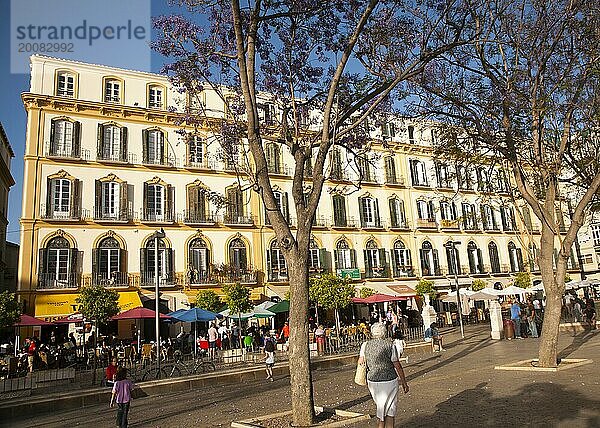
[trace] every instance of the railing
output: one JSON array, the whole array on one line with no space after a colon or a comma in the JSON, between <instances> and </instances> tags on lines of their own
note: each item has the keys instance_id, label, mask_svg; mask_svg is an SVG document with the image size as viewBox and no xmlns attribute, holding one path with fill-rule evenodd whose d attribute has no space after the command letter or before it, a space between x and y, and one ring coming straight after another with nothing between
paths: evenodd
<instances>
[{"instance_id":1,"label":"railing","mask_svg":"<svg viewBox=\"0 0 600 428\"><path fill-rule=\"evenodd\" d=\"M248 271L228 272L213 272L210 276L211 280L215 281L220 284L229 283L234 283L253 284L257 283L257 271L253 270L246 270Z\"/></svg>"},{"instance_id":2,"label":"railing","mask_svg":"<svg viewBox=\"0 0 600 428\"><path fill-rule=\"evenodd\" d=\"M225 225L254 225L254 217L252 216L235 215L231 214L225 214L223 221Z\"/></svg>"},{"instance_id":3,"label":"railing","mask_svg":"<svg viewBox=\"0 0 600 428\"><path fill-rule=\"evenodd\" d=\"M158 214L156 212L152 212L148 210L142 210L141 215L141 221L146 222L155 222L159 223L162 222L169 223L175 221L175 217L174 213L168 211Z\"/></svg>"},{"instance_id":4,"label":"railing","mask_svg":"<svg viewBox=\"0 0 600 428\"><path fill-rule=\"evenodd\" d=\"M171 156L164 156L159 159L155 158L151 158L146 155L142 158L142 163L146 165L156 165L173 167L177 167L181 164L179 158Z\"/></svg>"},{"instance_id":5,"label":"railing","mask_svg":"<svg viewBox=\"0 0 600 428\"><path fill-rule=\"evenodd\" d=\"M325 228L328 227L328 218L325 216L315 216L313 220L313 227L321 228Z\"/></svg>"},{"instance_id":6,"label":"railing","mask_svg":"<svg viewBox=\"0 0 600 428\"><path fill-rule=\"evenodd\" d=\"M386 179L385 184L390 185L396 185L403 186L405 185L405 181L404 177L388 176L386 176Z\"/></svg>"},{"instance_id":7,"label":"railing","mask_svg":"<svg viewBox=\"0 0 600 428\"><path fill-rule=\"evenodd\" d=\"M38 275L38 282L37 289L74 289L79 287L81 278L81 275L77 273L66 273L62 274L52 273L42 273Z\"/></svg>"},{"instance_id":8,"label":"railing","mask_svg":"<svg viewBox=\"0 0 600 428\"><path fill-rule=\"evenodd\" d=\"M194 211L183 211L183 222L189 224L215 224L219 222L219 216L214 213L208 213L210 214Z\"/></svg>"},{"instance_id":9,"label":"railing","mask_svg":"<svg viewBox=\"0 0 600 428\"><path fill-rule=\"evenodd\" d=\"M343 221L336 221L335 215L332 219L331 223L333 228L358 228L358 224L357 220L353 217L348 217Z\"/></svg>"},{"instance_id":10,"label":"railing","mask_svg":"<svg viewBox=\"0 0 600 428\"><path fill-rule=\"evenodd\" d=\"M387 266L379 266L375 267L372 267L365 270L365 278L370 278L368 279L377 278L389 278L389 270Z\"/></svg>"},{"instance_id":11,"label":"railing","mask_svg":"<svg viewBox=\"0 0 600 428\"><path fill-rule=\"evenodd\" d=\"M402 265L400 266L395 266L393 270L393 275L395 278L402 277L412 277L416 276L412 265Z\"/></svg>"},{"instance_id":12,"label":"railing","mask_svg":"<svg viewBox=\"0 0 600 428\"><path fill-rule=\"evenodd\" d=\"M113 213L108 212L102 207L95 207L94 212L94 220L99 221L121 221L125 222L133 219L133 214L130 210L124 209L119 210L119 212Z\"/></svg>"},{"instance_id":13,"label":"railing","mask_svg":"<svg viewBox=\"0 0 600 428\"><path fill-rule=\"evenodd\" d=\"M45 204L40 204L40 218L47 220L80 220L85 217L89 214L87 210L83 210L80 208L74 208L70 207L67 211L60 211L48 210Z\"/></svg>"},{"instance_id":14,"label":"railing","mask_svg":"<svg viewBox=\"0 0 600 428\"><path fill-rule=\"evenodd\" d=\"M287 176L291 175L291 170L288 166L282 165L275 165L271 164L267 166L267 170L269 174L282 175L287 175Z\"/></svg>"},{"instance_id":15,"label":"railing","mask_svg":"<svg viewBox=\"0 0 600 428\"><path fill-rule=\"evenodd\" d=\"M392 221L390 225L390 228L395 229L408 229L410 228L408 222L406 221L398 221L394 222Z\"/></svg>"},{"instance_id":16,"label":"railing","mask_svg":"<svg viewBox=\"0 0 600 428\"><path fill-rule=\"evenodd\" d=\"M63 147L55 145L47 141L45 148L45 155L48 157L56 157L63 158L80 159L89 160L89 150L73 145L70 147Z\"/></svg>"},{"instance_id":17,"label":"railing","mask_svg":"<svg viewBox=\"0 0 600 428\"><path fill-rule=\"evenodd\" d=\"M268 273L268 281L273 282L287 282L288 280L288 274L287 269L283 269L281 270L269 270Z\"/></svg>"},{"instance_id":18,"label":"railing","mask_svg":"<svg viewBox=\"0 0 600 428\"><path fill-rule=\"evenodd\" d=\"M97 153L97 160L103 161L116 162L121 162L125 163L128 162L128 153L124 152L112 153L104 153L104 151L100 149Z\"/></svg>"},{"instance_id":19,"label":"railing","mask_svg":"<svg viewBox=\"0 0 600 428\"><path fill-rule=\"evenodd\" d=\"M178 284L177 278L174 272L169 272L165 274L158 277L159 286L166 287L175 285L179 285ZM156 278L154 272L140 272L140 286L145 287L154 287L156 283Z\"/></svg>"},{"instance_id":20,"label":"railing","mask_svg":"<svg viewBox=\"0 0 600 428\"><path fill-rule=\"evenodd\" d=\"M344 171L331 171L329 176L329 180L338 181L351 181L350 177L348 173Z\"/></svg>"},{"instance_id":21,"label":"railing","mask_svg":"<svg viewBox=\"0 0 600 428\"><path fill-rule=\"evenodd\" d=\"M440 225L442 229L457 229L459 228L459 224L458 220L441 220L441 221Z\"/></svg>"},{"instance_id":22,"label":"railing","mask_svg":"<svg viewBox=\"0 0 600 428\"><path fill-rule=\"evenodd\" d=\"M362 221L360 226L364 229L380 229L385 228L385 222L380 219L376 219L375 221Z\"/></svg>"},{"instance_id":23,"label":"railing","mask_svg":"<svg viewBox=\"0 0 600 428\"><path fill-rule=\"evenodd\" d=\"M92 274L92 283L95 285L101 285L107 287L115 287L128 286L129 283L128 278L128 272L113 272L109 273L105 272L96 272Z\"/></svg>"},{"instance_id":24,"label":"railing","mask_svg":"<svg viewBox=\"0 0 600 428\"><path fill-rule=\"evenodd\" d=\"M436 228L438 227L437 222L433 219L418 219L417 218L416 223L417 228Z\"/></svg>"},{"instance_id":25,"label":"railing","mask_svg":"<svg viewBox=\"0 0 600 428\"><path fill-rule=\"evenodd\" d=\"M352 353L357 354L360 347L364 341L370 339L370 334L368 327L357 326L343 327L339 336L334 329L325 329L326 336L322 354L327 355L345 353ZM400 325L398 327L402 333L404 340L407 344L414 343L423 342L424 338L424 326L415 327L411 327Z\"/></svg>"},{"instance_id":26,"label":"railing","mask_svg":"<svg viewBox=\"0 0 600 428\"><path fill-rule=\"evenodd\" d=\"M191 168L217 170L217 165L216 161L207 159L203 159L203 160L199 162L194 160L190 160L188 155L185 163L185 167L190 168Z\"/></svg>"},{"instance_id":27,"label":"railing","mask_svg":"<svg viewBox=\"0 0 600 428\"><path fill-rule=\"evenodd\" d=\"M483 226L483 230L486 231L500 231L500 229L499 225L489 225L484 223Z\"/></svg>"}]
</instances>

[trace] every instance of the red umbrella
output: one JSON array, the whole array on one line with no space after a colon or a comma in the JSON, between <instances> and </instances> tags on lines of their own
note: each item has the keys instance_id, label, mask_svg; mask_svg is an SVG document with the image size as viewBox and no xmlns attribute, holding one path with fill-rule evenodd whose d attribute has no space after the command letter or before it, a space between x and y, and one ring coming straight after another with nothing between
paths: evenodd
<instances>
[{"instance_id":1,"label":"red umbrella","mask_svg":"<svg viewBox=\"0 0 600 428\"><path fill-rule=\"evenodd\" d=\"M26 314L22 314L19 322L18 322L13 325L17 327L32 326L47 326L54 325L53 323L42 320L31 316Z\"/></svg>"},{"instance_id":2,"label":"red umbrella","mask_svg":"<svg viewBox=\"0 0 600 428\"><path fill-rule=\"evenodd\" d=\"M112 320L140 319L151 319L155 318L155 311L147 308L141 307L137 307L121 313L121 314L112 317ZM159 314L159 317L163 319L169 319L172 317L163 314Z\"/></svg>"},{"instance_id":3,"label":"red umbrella","mask_svg":"<svg viewBox=\"0 0 600 428\"><path fill-rule=\"evenodd\" d=\"M58 319L53 322L56 324L62 324L79 323L84 321L84 318L82 314L78 312L69 315L65 317Z\"/></svg>"},{"instance_id":4,"label":"red umbrella","mask_svg":"<svg viewBox=\"0 0 600 428\"><path fill-rule=\"evenodd\" d=\"M375 294L363 299L351 299L356 303L362 303L369 304L386 302L395 301L399 301L408 300L408 296L395 296L383 294Z\"/></svg>"}]
</instances>

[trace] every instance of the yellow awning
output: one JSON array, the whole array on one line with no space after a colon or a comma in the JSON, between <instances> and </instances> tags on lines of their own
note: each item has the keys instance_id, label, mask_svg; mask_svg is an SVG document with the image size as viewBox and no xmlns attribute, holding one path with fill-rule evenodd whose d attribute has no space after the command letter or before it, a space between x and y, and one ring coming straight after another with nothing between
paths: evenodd
<instances>
[{"instance_id":1,"label":"yellow awning","mask_svg":"<svg viewBox=\"0 0 600 428\"><path fill-rule=\"evenodd\" d=\"M50 321L66 316L79 311L79 305L76 301L79 294L75 293L53 294L47 294L37 293L35 301L35 316ZM137 292L120 292L118 301L121 312L137 307L143 306Z\"/></svg>"}]
</instances>

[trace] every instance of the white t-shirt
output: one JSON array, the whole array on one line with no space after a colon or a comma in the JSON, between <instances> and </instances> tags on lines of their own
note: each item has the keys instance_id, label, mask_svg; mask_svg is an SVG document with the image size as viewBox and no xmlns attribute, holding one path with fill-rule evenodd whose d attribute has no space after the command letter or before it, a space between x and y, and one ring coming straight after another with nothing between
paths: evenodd
<instances>
[{"instance_id":1,"label":"white t-shirt","mask_svg":"<svg viewBox=\"0 0 600 428\"><path fill-rule=\"evenodd\" d=\"M274 364L275 362L275 353L272 351L265 351L266 355L267 356L265 361L267 365L268 364Z\"/></svg>"},{"instance_id":2,"label":"white t-shirt","mask_svg":"<svg viewBox=\"0 0 600 428\"><path fill-rule=\"evenodd\" d=\"M209 342L213 342L217 341L218 335L217 329L214 327L210 327L208 330L208 340Z\"/></svg>"},{"instance_id":3,"label":"white t-shirt","mask_svg":"<svg viewBox=\"0 0 600 428\"><path fill-rule=\"evenodd\" d=\"M396 349L398 357L400 357L402 356L405 345L404 341L399 339L394 339L393 344Z\"/></svg>"}]
</instances>

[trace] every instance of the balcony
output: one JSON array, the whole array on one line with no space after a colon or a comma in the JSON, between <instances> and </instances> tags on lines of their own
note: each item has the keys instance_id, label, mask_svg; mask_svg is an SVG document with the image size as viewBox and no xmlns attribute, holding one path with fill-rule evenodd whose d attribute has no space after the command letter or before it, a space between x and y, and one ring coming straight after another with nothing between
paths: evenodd
<instances>
[{"instance_id":1,"label":"balcony","mask_svg":"<svg viewBox=\"0 0 600 428\"><path fill-rule=\"evenodd\" d=\"M419 229L437 229L438 225L435 219L417 219L416 222L416 227Z\"/></svg>"},{"instance_id":2,"label":"balcony","mask_svg":"<svg viewBox=\"0 0 600 428\"><path fill-rule=\"evenodd\" d=\"M255 222L253 216L235 215L237 214L226 213L222 222L226 225L249 226L254 226Z\"/></svg>"},{"instance_id":3,"label":"balcony","mask_svg":"<svg viewBox=\"0 0 600 428\"><path fill-rule=\"evenodd\" d=\"M90 156L90 152L86 149L82 149L76 145L66 146L54 144L47 142L45 148L45 153L46 157L49 157L65 159L78 159L89 160Z\"/></svg>"},{"instance_id":4,"label":"balcony","mask_svg":"<svg viewBox=\"0 0 600 428\"><path fill-rule=\"evenodd\" d=\"M404 177L390 176L386 176L386 178L385 185L389 186L393 186L404 187L405 185L405 181Z\"/></svg>"},{"instance_id":5,"label":"balcony","mask_svg":"<svg viewBox=\"0 0 600 428\"><path fill-rule=\"evenodd\" d=\"M331 227L333 228L348 229L356 229L358 228L358 224L357 220L353 217L348 217L344 219L336 219L334 215L331 222Z\"/></svg>"},{"instance_id":6,"label":"balcony","mask_svg":"<svg viewBox=\"0 0 600 428\"><path fill-rule=\"evenodd\" d=\"M392 221L390 225L390 229L395 230L408 230L411 228L410 227L407 221L400 220L395 222Z\"/></svg>"},{"instance_id":7,"label":"balcony","mask_svg":"<svg viewBox=\"0 0 600 428\"><path fill-rule=\"evenodd\" d=\"M109 152L105 152L102 150L97 151L97 156L96 160L102 162L126 163L135 163L130 160L129 156L134 154L129 154L125 151L113 153Z\"/></svg>"},{"instance_id":8,"label":"balcony","mask_svg":"<svg viewBox=\"0 0 600 428\"><path fill-rule=\"evenodd\" d=\"M416 180L413 183L413 187L426 188L430 188L430 186L428 183Z\"/></svg>"},{"instance_id":9,"label":"balcony","mask_svg":"<svg viewBox=\"0 0 600 428\"><path fill-rule=\"evenodd\" d=\"M313 222L312 224L313 228L319 228L324 229L322 228L327 228L329 223L327 218L328 217L319 215L314 217Z\"/></svg>"},{"instance_id":10,"label":"balcony","mask_svg":"<svg viewBox=\"0 0 600 428\"><path fill-rule=\"evenodd\" d=\"M190 159L190 156L188 156L184 165L186 168L211 170L213 171L217 170L217 165L216 161L207 159L202 159L201 161L197 161L194 157Z\"/></svg>"},{"instance_id":11,"label":"balcony","mask_svg":"<svg viewBox=\"0 0 600 428\"><path fill-rule=\"evenodd\" d=\"M106 287L125 287L129 285L128 276L128 272L113 272L109 273L103 272L96 272L92 274L92 283L95 285L100 285Z\"/></svg>"},{"instance_id":12,"label":"balcony","mask_svg":"<svg viewBox=\"0 0 600 428\"><path fill-rule=\"evenodd\" d=\"M267 170L270 175L280 175L291 176L292 173L290 168L287 166L280 165L274 164L268 164L267 169Z\"/></svg>"},{"instance_id":13,"label":"balcony","mask_svg":"<svg viewBox=\"0 0 600 428\"><path fill-rule=\"evenodd\" d=\"M381 229L385 228L385 223L380 219L376 219L372 221L362 221L361 224L361 228L364 229Z\"/></svg>"},{"instance_id":14,"label":"balcony","mask_svg":"<svg viewBox=\"0 0 600 428\"><path fill-rule=\"evenodd\" d=\"M173 272L169 272L162 275L159 275L158 279L159 283L159 287L171 287L176 285L180 285L177 277ZM155 287L156 283L155 276L154 272L140 272L140 287Z\"/></svg>"},{"instance_id":15,"label":"balcony","mask_svg":"<svg viewBox=\"0 0 600 428\"><path fill-rule=\"evenodd\" d=\"M489 225L485 223L483 225L483 230L487 232L500 232L500 228L499 225L493 225L495 224Z\"/></svg>"},{"instance_id":16,"label":"balcony","mask_svg":"<svg viewBox=\"0 0 600 428\"><path fill-rule=\"evenodd\" d=\"M146 153L142 160L142 164L150 166L156 166L175 167L179 166L180 162L179 159L173 156L164 156L159 158L153 157L149 157Z\"/></svg>"},{"instance_id":17,"label":"balcony","mask_svg":"<svg viewBox=\"0 0 600 428\"><path fill-rule=\"evenodd\" d=\"M168 211L166 212L158 212L151 210L142 210L140 218L142 222L155 223L172 223L175 221L175 217L174 213Z\"/></svg>"},{"instance_id":18,"label":"balcony","mask_svg":"<svg viewBox=\"0 0 600 428\"><path fill-rule=\"evenodd\" d=\"M334 181L351 181L349 174L345 171L339 170L332 170L329 176L329 180Z\"/></svg>"},{"instance_id":19,"label":"balcony","mask_svg":"<svg viewBox=\"0 0 600 428\"><path fill-rule=\"evenodd\" d=\"M40 218L45 220L58 221L79 221L88 216L87 210L83 210L78 207L70 207L65 210L59 210L47 209L46 204L40 204Z\"/></svg>"},{"instance_id":20,"label":"balcony","mask_svg":"<svg viewBox=\"0 0 600 428\"><path fill-rule=\"evenodd\" d=\"M198 211L190 210L192 211L187 210L183 212L183 221L185 224L196 225L215 225L219 220L219 216L214 213L209 213L209 214Z\"/></svg>"},{"instance_id":21,"label":"balcony","mask_svg":"<svg viewBox=\"0 0 600 428\"><path fill-rule=\"evenodd\" d=\"M540 232L540 227L536 225L528 225L526 227L529 233L534 234L539 234Z\"/></svg>"},{"instance_id":22,"label":"balcony","mask_svg":"<svg viewBox=\"0 0 600 428\"><path fill-rule=\"evenodd\" d=\"M94 212L94 220L98 222L128 222L133 220L133 214L130 210L124 209L120 210L117 212L112 213L107 210L103 207L95 207Z\"/></svg>"},{"instance_id":23,"label":"balcony","mask_svg":"<svg viewBox=\"0 0 600 428\"><path fill-rule=\"evenodd\" d=\"M366 184L377 185L379 184L377 179L376 175L370 172L361 177L361 183Z\"/></svg>"},{"instance_id":24,"label":"balcony","mask_svg":"<svg viewBox=\"0 0 600 428\"><path fill-rule=\"evenodd\" d=\"M414 269L412 265L401 265L399 266L395 266L393 270L393 277L396 278L408 277L412 277L416 276L415 273Z\"/></svg>"},{"instance_id":25,"label":"balcony","mask_svg":"<svg viewBox=\"0 0 600 428\"><path fill-rule=\"evenodd\" d=\"M268 271L268 281L271 282L287 282L288 280L288 274L287 269L282 269L278 270L274 269L272 269Z\"/></svg>"},{"instance_id":26,"label":"balcony","mask_svg":"<svg viewBox=\"0 0 600 428\"><path fill-rule=\"evenodd\" d=\"M459 229L459 224L458 220L443 220L445 219L441 220L440 225L441 229Z\"/></svg>"},{"instance_id":27,"label":"balcony","mask_svg":"<svg viewBox=\"0 0 600 428\"><path fill-rule=\"evenodd\" d=\"M477 223L471 222L464 222L463 225L463 229L466 231L480 231L479 225Z\"/></svg>"},{"instance_id":28,"label":"balcony","mask_svg":"<svg viewBox=\"0 0 600 428\"><path fill-rule=\"evenodd\" d=\"M62 274L53 272L55 273L42 273L38 275L38 282L37 289L49 290L58 289L76 289L79 287L81 279L81 275L77 273L66 273Z\"/></svg>"},{"instance_id":29,"label":"balcony","mask_svg":"<svg viewBox=\"0 0 600 428\"><path fill-rule=\"evenodd\" d=\"M389 269L385 266L375 266L369 268L365 270L365 278L369 279L382 278L389 278L389 273L390 275Z\"/></svg>"}]
</instances>

